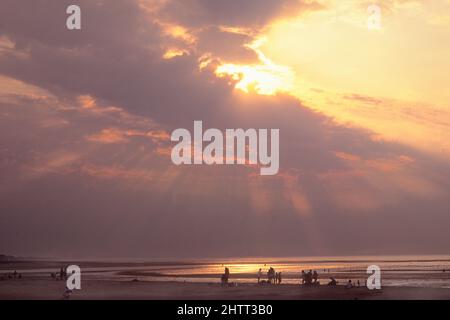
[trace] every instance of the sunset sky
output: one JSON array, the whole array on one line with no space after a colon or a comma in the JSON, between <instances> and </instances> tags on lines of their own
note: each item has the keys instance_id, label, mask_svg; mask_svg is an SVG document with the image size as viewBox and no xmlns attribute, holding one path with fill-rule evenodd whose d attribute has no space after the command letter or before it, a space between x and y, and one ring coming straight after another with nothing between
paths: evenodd
<instances>
[{"instance_id":1,"label":"sunset sky","mask_svg":"<svg viewBox=\"0 0 450 320\"><path fill-rule=\"evenodd\" d=\"M72 1L36 0L32 1L2 0L0 4L0 253L29 256L111 258L344 255L361 254L450 254L450 0L397 0L385 1L343 0L255 0L229 1L207 0L86 0ZM192 130L194 120L202 120L205 128L280 128L280 172L274 176L259 176L259 169L251 166L174 166L171 161L171 132L178 127ZM82 30L66 30L66 7L77 3L82 9ZM375 4L381 9L380 28L368 28L369 6Z\"/></svg>"}]
</instances>

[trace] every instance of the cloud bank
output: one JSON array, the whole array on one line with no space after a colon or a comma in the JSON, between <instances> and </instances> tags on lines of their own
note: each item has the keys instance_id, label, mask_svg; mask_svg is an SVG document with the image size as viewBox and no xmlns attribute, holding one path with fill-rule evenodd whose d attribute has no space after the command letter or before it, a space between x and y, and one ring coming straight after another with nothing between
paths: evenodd
<instances>
[{"instance_id":1,"label":"cloud bank","mask_svg":"<svg viewBox=\"0 0 450 320\"><path fill-rule=\"evenodd\" d=\"M450 239L446 227L450 223L448 197L449 183L448 164L410 147L377 140L371 131L342 125L311 109L299 100L284 93L268 96L234 90L235 79L215 76L215 67L222 62L258 63L257 55L246 47L270 21L325 9L313 1L242 1L239 6L229 1L79 1L83 14L83 30L69 33L64 27L67 1L38 0L26 5L19 1L3 0L0 5L0 79L4 89L0 90L0 250L12 254L75 257L152 257L318 255L393 253L438 253L447 250ZM217 128L280 128L280 174L274 177L260 177L256 168L235 166L175 167L170 160L170 131L180 127L191 127L194 120L202 120L205 126ZM167 50L180 49L180 54L164 58Z\"/></svg>"}]
</instances>

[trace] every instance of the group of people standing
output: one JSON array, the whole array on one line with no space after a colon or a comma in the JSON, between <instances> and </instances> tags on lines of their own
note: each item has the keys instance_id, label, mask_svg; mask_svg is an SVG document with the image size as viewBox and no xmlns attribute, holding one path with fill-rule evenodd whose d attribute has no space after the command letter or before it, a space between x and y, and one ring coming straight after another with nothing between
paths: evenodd
<instances>
[{"instance_id":1,"label":"group of people standing","mask_svg":"<svg viewBox=\"0 0 450 320\"><path fill-rule=\"evenodd\" d=\"M317 271L315 271L309 270L309 272L305 272L303 269L301 272L301 283L305 285L317 285L321 283L318 280L318 275Z\"/></svg>"},{"instance_id":2,"label":"group of people standing","mask_svg":"<svg viewBox=\"0 0 450 320\"><path fill-rule=\"evenodd\" d=\"M21 274L16 271L12 272L14 273L8 273L4 275L1 275L0 277L0 281L12 279L22 279L22 274Z\"/></svg>"},{"instance_id":3,"label":"group of people standing","mask_svg":"<svg viewBox=\"0 0 450 320\"><path fill-rule=\"evenodd\" d=\"M282 272L276 272L274 268L270 267L267 272L267 280L263 280L263 272L261 267L257 274L257 278L258 284L282 284ZM317 272L310 269L308 273L303 270L301 272L301 284L306 285L319 285L320 283L318 280L319 276ZM221 281L222 285L227 285L230 277L230 271L228 267L225 267L224 272L221 277Z\"/></svg>"},{"instance_id":4,"label":"group of people standing","mask_svg":"<svg viewBox=\"0 0 450 320\"><path fill-rule=\"evenodd\" d=\"M260 268L258 272L258 284L262 283L277 284L281 284L282 280L282 273L280 272L276 272L274 268L272 267L270 267L267 272L267 281L263 280L262 279L262 269Z\"/></svg>"},{"instance_id":5,"label":"group of people standing","mask_svg":"<svg viewBox=\"0 0 450 320\"><path fill-rule=\"evenodd\" d=\"M52 279L59 280L67 280L67 270L68 266L63 266L65 267L61 267L59 272L55 272L50 274Z\"/></svg>"},{"instance_id":6,"label":"group of people standing","mask_svg":"<svg viewBox=\"0 0 450 320\"><path fill-rule=\"evenodd\" d=\"M271 284L281 284L282 280L282 276L281 272L276 272L274 268L270 267L267 272L267 280L262 280L263 273L261 268L259 269L257 277L258 279L258 284L262 284L266 283ZM230 275L230 271L228 267L225 267L224 272L221 276L221 281L222 285L227 285L229 281Z\"/></svg>"},{"instance_id":7,"label":"group of people standing","mask_svg":"<svg viewBox=\"0 0 450 320\"><path fill-rule=\"evenodd\" d=\"M257 284L281 284L282 280L282 272L276 272L274 268L270 267L267 272L267 280L263 279L263 271L260 267L257 274ZM318 272L315 270L310 270L306 273L304 269L301 272L301 284L307 286L320 285ZM228 285L229 280L230 276L230 271L228 267L225 267L224 272L221 276L221 281L222 285ZM345 286L347 288L360 287L361 285L359 280L354 283L350 279ZM330 286L337 286L338 282L332 277L330 277L330 280L327 285ZM328 271L325 268L324 272ZM328 272L330 272L329 268Z\"/></svg>"}]
</instances>

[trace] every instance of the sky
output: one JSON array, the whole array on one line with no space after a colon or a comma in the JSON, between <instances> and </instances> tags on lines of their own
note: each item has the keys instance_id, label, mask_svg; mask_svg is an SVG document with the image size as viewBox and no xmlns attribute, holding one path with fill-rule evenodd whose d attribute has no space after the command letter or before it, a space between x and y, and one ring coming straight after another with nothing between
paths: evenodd
<instances>
[{"instance_id":1,"label":"sky","mask_svg":"<svg viewBox=\"0 0 450 320\"><path fill-rule=\"evenodd\" d=\"M31 1L3 0L0 4L0 253L24 256L76 258L159 258L405 254L450 254L450 59L450 0L337 1L333 0L243 0L239 2L211 0L126 0ZM171 160L171 132L179 127L193 130L194 120L202 120L204 128L280 128L280 169L277 175L262 177L254 166L175 166ZM82 30L66 30L66 7L75 3L81 7ZM371 25L374 3L379 9L379 25Z\"/></svg>"}]
</instances>

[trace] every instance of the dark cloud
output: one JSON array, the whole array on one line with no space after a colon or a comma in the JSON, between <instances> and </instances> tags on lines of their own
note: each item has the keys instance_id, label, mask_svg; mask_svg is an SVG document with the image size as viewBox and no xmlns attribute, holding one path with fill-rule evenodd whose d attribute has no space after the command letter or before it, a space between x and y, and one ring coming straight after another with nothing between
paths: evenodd
<instances>
[{"instance_id":1,"label":"dark cloud","mask_svg":"<svg viewBox=\"0 0 450 320\"><path fill-rule=\"evenodd\" d=\"M283 0L279 1L263 0L226 1L214 0L176 0L167 2L160 12L162 16L186 26L193 27L218 26L223 25L227 26L261 28L275 18L286 16L296 16L303 12L318 10L323 7L315 1L291 0Z\"/></svg>"},{"instance_id":2,"label":"dark cloud","mask_svg":"<svg viewBox=\"0 0 450 320\"><path fill-rule=\"evenodd\" d=\"M216 27L208 27L196 33L198 40L197 49L201 52L207 52L211 54L215 57L219 57L224 61L231 63L237 63L246 64L257 63L258 61L256 53L244 45L249 43L253 40L250 35L228 32Z\"/></svg>"}]
</instances>

